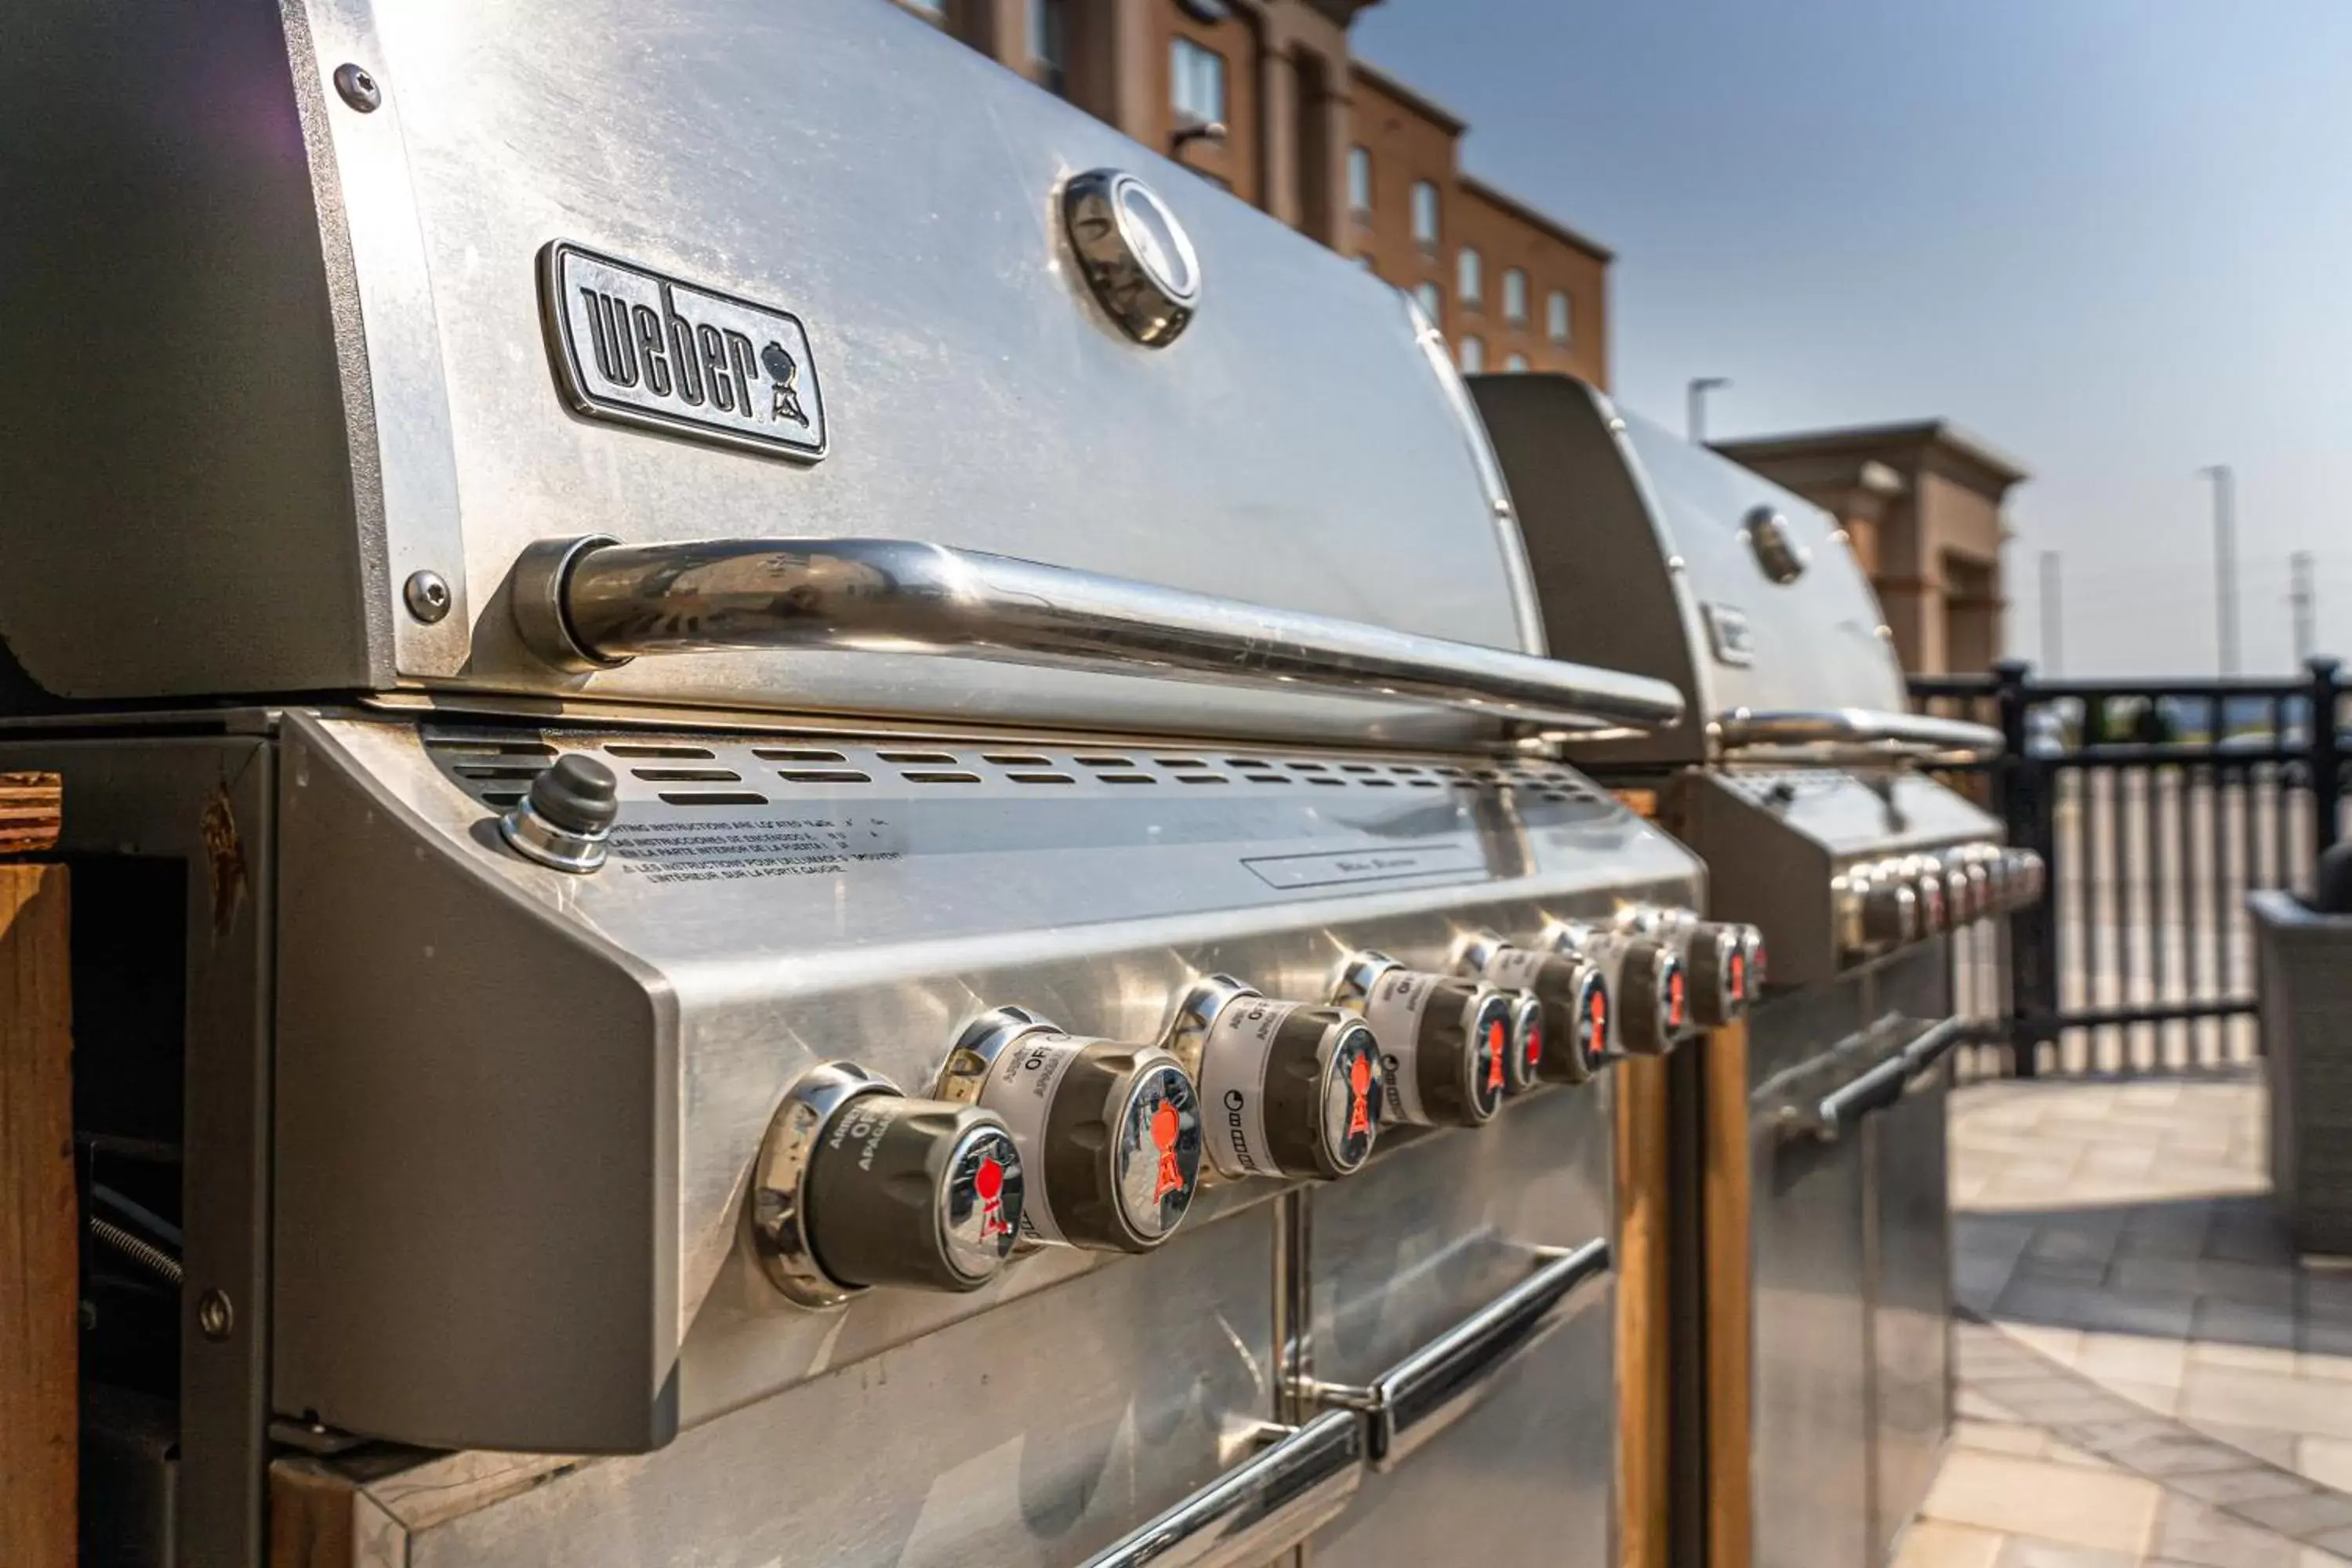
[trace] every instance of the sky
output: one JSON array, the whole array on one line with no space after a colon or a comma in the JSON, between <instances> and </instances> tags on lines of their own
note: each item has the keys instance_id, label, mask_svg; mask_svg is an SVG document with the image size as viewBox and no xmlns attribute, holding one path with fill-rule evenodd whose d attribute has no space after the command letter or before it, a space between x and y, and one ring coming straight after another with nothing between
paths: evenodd
<instances>
[{"instance_id":1,"label":"sky","mask_svg":"<svg viewBox=\"0 0 2352 1568\"><path fill-rule=\"evenodd\" d=\"M2352 657L2352 3L2325 0L1381 0L1355 24L1355 51L1468 119L1463 166L1612 247L1612 382L1620 401L1680 428L1688 377L1729 376L1707 412L1713 438L1939 416L2014 458L2035 477L2010 498L2008 647L2042 658L2041 553L2059 552L2063 674L2210 676L2218 664L2210 463L2234 468L2243 670L2259 675L2294 668L2288 554L2315 553L2320 650Z\"/></svg>"}]
</instances>

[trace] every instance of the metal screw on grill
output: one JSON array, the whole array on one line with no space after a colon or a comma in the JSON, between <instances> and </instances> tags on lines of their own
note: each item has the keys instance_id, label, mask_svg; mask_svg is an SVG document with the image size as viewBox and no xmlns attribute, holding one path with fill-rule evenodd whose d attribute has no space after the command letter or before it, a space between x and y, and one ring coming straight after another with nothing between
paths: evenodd
<instances>
[{"instance_id":1,"label":"metal screw on grill","mask_svg":"<svg viewBox=\"0 0 2352 1568\"><path fill-rule=\"evenodd\" d=\"M336 68L332 79L340 95L350 107L362 113L372 112L382 105L382 91L379 84L370 72L356 64L345 63Z\"/></svg>"},{"instance_id":2,"label":"metal screw on grill","mask_svg":"<svg viewBox=\"0 0 2352 1568\"><path fill-rule=\"evenodd\" d=\"M411 574L404 587L404 600L409 612L415 620L427 625L436 624L446 616L453 604L453 595L447 583L439 574L427 570Z\"/></svg>"},{"instance_id":3,"label":"metal screw on grill","mask_svg":"<svg viewBox=\"0 0 2352 1568\"><path fill-rule=\"evenodd\" d=\"M206 1339L216 1342L226 1340L234 1329L235 1318L233 1305L226 1293L217 1289L206 1290L200 1299L197 1309L198 1326Z\"/></svg>"}]
</instances>

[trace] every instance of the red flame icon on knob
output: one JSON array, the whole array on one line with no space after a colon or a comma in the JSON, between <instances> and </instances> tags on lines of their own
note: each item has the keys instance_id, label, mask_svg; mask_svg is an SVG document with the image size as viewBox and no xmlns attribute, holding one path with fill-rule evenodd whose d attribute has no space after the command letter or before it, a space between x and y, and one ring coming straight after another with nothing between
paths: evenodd
<instances>
[{"instance_id":1,"label":"red flame icon on knob","mask_svg":"<svg viewBox=\"0 0 2352 1568\"><path fill-rule=\"evenodd\" d=\"M1150 1135L1160 1154L1153 1196L1155 1202L1185 1186L1184 1178L1177 1158L1176 1148L1180 1129L1180 1114L1168 1100L1159 1100L1149 1121Z\"/></svg>"},{"instance_id":2,"label":"red flame icon on knob","mask_svg":"<svg viewBox=\"0 0 2352 1568\"><path fill-rule=\"evenodd\" d=\"M1588 1057L1597 1061L1606 1048L1608 1022L1608 1003L1604 994L1596 989L1591 993L1587 1009L1590 1032L1585 1047Z\"/></svg>"},{"instance_id":3,"label":"red flame icon on knob","mask_svg":"<svg viewBox=\"0 0 2352 1568\"><path fill-rule=\"evenodd\" d=\"M1505 1081L1505 1066L1507 1051L1507 1030L1501 1020L1490 1020L1487 1032L1487 1047L1488 1061L1486 1088L1497 1093L1503 1089Z\"/></svg>"},{"instance_id":4,"label":"red flame icon on knob","mask_svg":"<svg viewBox=\"0 0 2352 1568\"><path fill-rule=\"evenodd\" d=\"M1005 1219L1003 1206L1003 1166L993 1156L983 1156L974 1174L973 1187L982 1203L982 1239L986 1240L1010 1233L1012 1227Z\"/></svg>"},{"instance_id":5,"label":"red flame icon on knob","mask_svg":"<svg viewBox=\"0 0 2352 1568\"><path fill-rule=\"evenodd\" d=\"M1746 993L1746 967L1743 955L1736 952L1731 956L1729 966L1730 992L1734 1000L1744 1000Z\"/></svg>"},{"instance_id":6,"label":"red flame icon on knob","mask_svg":"<svg viewBox=\"0 0 2352 1568\"><path fill-rule=\"evenodd\" d=\"M1684 975L1678 968L1670 974L1668 985L1667 1024L1671 1026L1679 1026L1684 1023L1685 993Z\"/></svg>"},{"instance_id":7,"label":"red flame icon on knob","mask_svg":"<svg viewBox=\"0 0 2352 1568\"><path fill-rule=\"evenodd\" d=\"M1370 1131L1369 1097L1372 1070L1370 1056L1360 1053L1349 1063L1348 1077L1351 1096L1348 1136L1351 1138L1359 1134L1369 1135Z\"/></svg>"}]
</instances>

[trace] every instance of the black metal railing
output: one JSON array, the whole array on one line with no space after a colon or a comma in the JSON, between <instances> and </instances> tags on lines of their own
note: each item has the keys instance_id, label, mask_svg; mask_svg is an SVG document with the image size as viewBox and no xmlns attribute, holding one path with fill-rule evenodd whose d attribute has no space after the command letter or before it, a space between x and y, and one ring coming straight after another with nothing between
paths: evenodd
<instances>
[{"instance_id":1,"label":"black metal railing","mask_svg":"<svg viewBox=\"0 0 2352 1568\"><path fill-rule=\"evenodd\" d=\"M2141 1073L2248 1060L2256 1050L2253 953L2244 897L2257 888L2308 888L2317 853L2338 840L2346 772L2337 707L2346 688L2334 660L2314 660L2305 679L2273 681L2039 681L2022 663L2003 663L1987 676L1913 678L1912 698L1926 711L1998 725L2007 741L2004 755L1952 777L2003 818L2011 842L2040 851L2051 868L2049 898L2009 918L1995 952L1962 952L1976 979L2005 969L2006 984L1979 1004L1991 1023L1973 1072Z\"/></svg>"}]
</instances>

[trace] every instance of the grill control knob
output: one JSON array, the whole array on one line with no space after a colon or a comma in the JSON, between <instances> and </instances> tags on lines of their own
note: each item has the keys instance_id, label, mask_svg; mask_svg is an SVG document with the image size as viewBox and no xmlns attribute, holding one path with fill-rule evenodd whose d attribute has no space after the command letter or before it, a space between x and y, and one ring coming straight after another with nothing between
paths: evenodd
<instances>
[{"instance_id":1,"label":"grill control knob","mask_svg":"<svg viewBox=\"0 0 2352 1568\"><path fill-rule=\"evenodd\" d=\"M1585 1082L1607 1062L1611 1034L1611 997L1603 969L1589 957L1511 945L1494 933L1481 933L1465 945L1459 967L1500 989L1518 993L1535 1005L1517 1009L1523 1031L1515 1042L1515 1053L1523 1067L1532 1061L1535 1080L1571 1085Z\"/></svg>"},{"instance_id":2,"label":"grill control knob","mask_svg":"<svg viewBox=\"0 0 2352 1568\"><path fill-rule=\"evenodd\" d=\"M1746 1000L1751 1008L1762 1001L1769 975L1769 949L1764 934L1759 927L1752 925L1741 925L1743 952L1746 959Z\"/></svg>"},{"instance_id":3,"label":"grill control knob","mask_svg":"<svg viewBox=\"0 0 2352 1568\"><path fill-rule=\"evenodd\" d=\"M1384 1110L1389 1121L1417 1125L1475 1126L1493 1119L1510 1087L1514 1052L1512 994L1473 980L1412 971L1383 954L1365 950L1344 960L1332 994L1333 1004L1361 1013L1380 1045Z\"/></svg>"},{"instance_id":4,"label":"grill control knob","mask_svg":"<svg viewBox=\"0 0 2352 1568\"><path fill-rule=\"evenodd\" d=\"M1919 932L1923 937L1942 934L1955 923L1954 915L1947 901L1944 877L1940 863L1929 856L1912 856L1902 860L1903 875L1912 887L1916 897Z\"/></svg>"},{"instance_id":5,"label":"grill control knob","mask_svg":"<svg viewBox=\"0 0 2352 1568\"><path fill-rule=\"evenodd\" d=\"M1379 1042L1364 1021L1337 1008L1273 1001L1231 977L1215 974L1197 984L1181 1003L1167 1047L1193 1077L1203 1102L1207 1158L1223 1177L1344 1176L1364 1165L1379 1131L1385 1092Z\"/></svg>"},{"instance_id":6,"label":"grill control knob","mask_svg":"<svg viewBox=\"0 0 2352 1568\"><path fill-rule=\"evenodd\" d=\"M2017 870L2007 851L1996 847L1979 847L1978 863L1987 876L1989 908L1995 912L2004 912L2015 907L2019 889Z\"/></svg>"},{"instance_id":7,"label":"grill control knob","mask_svg":"<svg viewBox=\"0 0 2352 1568\"><path fill-rule=\"evenodd\" d=\"M1762 938L1753 926L1694 920L1673 930L1686 973L1692 1021L1700 1027L1723 1027L1744 1015L1753 996L1752 952L1761 952Z\"/></svg>"},{"instance_id":8,"label":"grill control knob","mask_svg":"<svg viewBox=\"0 0 2352 1568\"><path fill-rule=\"evenodd\" d=\"M581 752L565 753L533 779L524 798L499 819L499 830L505 842L520 856L553 868L578 873L593 872L606 861L608 834L618 815L616 777L605 764Z\"/></svg>"},{"instance_id":9,"label":"grill control knob","mask_svg":"<svg viewBox=\"0 0 2352 1568\"><path fill-rule=\"evenodd\" d=\"M1862 926L1864 943L1871 948L1895 947L1916 941L1918 934L1917 898L1914 889L1904 881L1882 870L1871 879L1862 896Z\"/></svg>"},{"instance_id":10,"label":"grill control knob","mask_svg":"<svg viewBox=\"0 0 2352 1568\"><path fill-rule=\"evenodd\" d=\"M1162 1048L1074 1037L1025 1010L1006 1006L984 1015L965 1027L940 1076L940 1098L976 1105L1003 1121L1020 1152L1030 1182L1020 1228L1024 1243L1129 1252L1150 1251L1171 1236L1188 1211L1200 1174L1203 1133L1195 1086L1175 1058Z\"/></svg>"},{"instance_id":11,"label":"grill control knob","mask_svg":"<svg viewBox=\"0 0 2352 1568\"><path fill-rule=\"evenodd\" d=\"M2003 848L1997 853L2005 891L2004 908L2008 910L2021 909L2035 901L2040 896L2042 868L2041 858L2035 852L2016 848Z\"/></svg>"},{"instance_id":12,"label":"grill control knob","mask_svg":"<svg viewBox=\"0 0 2352 1568\"><path fill-rule=\"evenodd\" d=\"M1937 858L1938 873L1942 879L1948 921L1954 930L1972 923L1980 917L1974 884L1969 878L1968 864L1961 850L1950 850Z\"/></svg>"},{"instance_id":13,"label":"grill control knob","mask_svg":"<svg viewBox=\"0 0 2352 1568\"><path fill-rule=\"evenodd\" d=\"M809 1071L790 1090L762 1144L749 1200L755 1252L774 1288L803 1306L834 1307L871 1286L886 1285L961 1292L985 1286L1011 1255L1023 1218L1027 1173L1011 1131L998 1117L976 1107L906 1097L887 1080L855 1064L835 1061Z\"/></svg>"},{"instance_id":14,"label":"grill control knob","mask_svg":"<svg viewBox=\"0 0 2352 1568\"><path fill-rule=\"evenodd\" d=\"M1994 871L1988 858L1988 852L1981 847L1973 847L1965 851L1965 860L1973 900L1979 918L1988 918L1998 910Z\"/></svg>"},{"instance_id":15,"label":"grill control knob","mask_svg":"<svg viewBox=\"0 0 2352 1568\"><path fill-rule=\"evenodd\" d=\"M1633 1056L1665 1055L1690 1024L1687 976L1683 963L1670 945L1647 938L1636 938L1614 945L1617 1041L1621 1048Z\"/></svg>"},{"instance_id":16,"label":"grill control knob","mask_svg":"<svg viewBox=\"0 0 2352 1568\"><path fill-rule=\"evenodd\" d=\"M2036 851L2030 849L2015 850L2019 878L2022 884L2018 896L2019 907L2030 906L2042 900L2046 892L2047 868L2043 858Z\"/></svg>"},{"instance_id":17,"label":"grill control knob","mask_svg":"<svg viewBox=\"0 0 2352 1568\"><path fill-rule=\"evenodd\" d=\"M1528 1093L1543 1081L1541 1075L1546 1041L1543 1021L1544 1005L1538 996L1523 990L1506 990L1503 994L1508 999L1510 1021L1505 1075L1509 1092L1514 1095Z\"/></svg>"}]
</instances>

